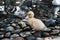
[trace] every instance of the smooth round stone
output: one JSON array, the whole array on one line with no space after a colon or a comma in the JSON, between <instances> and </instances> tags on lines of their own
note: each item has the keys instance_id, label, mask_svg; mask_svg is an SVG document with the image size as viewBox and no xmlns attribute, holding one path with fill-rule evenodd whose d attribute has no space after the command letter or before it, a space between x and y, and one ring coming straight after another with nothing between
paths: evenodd
<instances>
[{"instance_id":1,"label":"smooth round stone","mask_svg":"<svg viewBox=\"0 0 60 40\"><path fill-rule=\"evenodd\" d=\"M22 21L17 24L20 24L22 25L22 28L26 27L26 26L25 22Z\"/></svg>"},{"instance_id":2,"label":"smooth round stone","mask_svg":"<svg viewBox=\"0 0 60 40\"><path fill-rule=\"evenodd\" d=\"M32 35L26 37L27 39L28 40L36 40L36 37Z\"/></svg>"},{"instance_id":3,"label":"smooth round stone","mask_svg":"<svg viewBox=\"0 0 60 40\"><path fill-rule=\"evenodd\" d=\"M10 36L13 38L18 37L20 36L18 34L14 34Z\"/></svg>"},{"instance_id":4,"label":"smooth round stone","mask_svg":"<svg viewBox=\"0 0 60 40\"><path fill-rule=\"evenodd\" d=\"M16 26L16 24L14 23L12 23L12 26Z\"/></svg>"},{"instance_id":5,"label":"smooth round stone","mask_svg":"<svg viewBox=\"0 0 60 40\"><path fill-rule=\"evenodd\" d=\"M6 31L14 31L14 28L11 26L10 26L6 28Z\"/></svg>"},{"instance_id":6,"label":"smooth round stone","mask_svg":"<svg viewBox=\"0 0 60 40\"><path fill-rule=\"evenodd\" d=\"M24 38L22 37L18 37L14 38L10 38L10 40L24 40Z\"/></svg>"},{"instance_id":7,"label":"smooth round stone","mask_svg":"<svg viewBox=\"0 0 60 40\"><path fill-rule=\"evenodd\" d=\"M49 36L49 33L45 32L44 31L43 36Z\"/></svg>"},{"instance_id":8,"label":"smooth round stone","mask_svg":"<svg viewBox=\"0 0 60 40\"><path fill-rule=\"evenodd\" d=\"M37 37L36 40L43 40L45 38L41 38Z\"/></svg>"},{"instance_id":9,"label":"smooth round stone","mask_svg":"<svg viewBox=\"0 0 60 40\"><path fill-rule=\"evenodd\" d=\"M23 32L19 34L23 37L25 37L31 35L31 33L29 32Z\"/></svg>"},{"instance_id":10,"label":"smooth round stone","mask_svg":"<svg viewBox=\"0 0 60 40\"><path fill-rule=\"evenodd\" d=\"M27 36L23 33L20 33L20 36L25 37Z\"/></svg>"},{"instance_id":11,"label":"smooth round stone","mask_svg":"<svg viewBox=\"0 0 60 40\"><path fill-rule=\"evenodd\" d=\"M60 32L59 30L51 30L53 31L49 34L56 34Z\"/></svg>"},{"instance_id":12,"label":"smooth round stone","mask_svg":"<svg viewBox=\"0 0 60 40\"><path fill-rule=\"evenodd\" d=\"M9 32L8 31L5 35L5 37L10 37L11 33Z\"/></svg>"},{"instance_id":13,"label":"smooth round stone","mask_svg":"<svg viewBox=\"0 0 60 40\"><path fill-rule=\"evenodd\" d=\"M2 13L5 15L8 13L4 12Z\"/></svg>"},{"instance_id":14,"label":"smooth round stone","mask_svg":"<svg viewBox=\"0 0 60 40\"><path fill-rule=\"evenodd\" d=\"M17 18L15 21L16 22L20 22L21 20Z\"/></svg>"},{"instance_id":15,"label":"smooth round stone","mask_svg":"<svg viewBox=\"0 0 60 40\"><path fill-rule=\"evenodd\" d=\"M21 24L21 21L19 21L18 24Z\"/></svg>"},{"instance_id":16,"label":"smooth round stone","mask_svg":"<svg viewBox=\"0 0 60 40\"><path fill-rule=\"evenodd\" d=\"M22 29L18 29L12 32L13 33L19 33L23 30Z\"/></svg>"},{"instance_id":17,"label":"smooth round stone","mask_svg":"<svg viewBox=\"0 0 60 40\"><path fill-rule=\"evenodd\" d=\"M3 38L5 36L2 34L0 34L0 38Z\"/></svg>"},{"instance_id":18,"label":"smooth round stone","mask_svg":"<svg viewBox=\"0 0 60 40\"><path fill-rule=\"evenodd\" d=\"M60 28L60 26L55 26L55 28L59 30Z\"/></svg>"},{"instance_id":19,"label":"smooth round stone","mask_svg":"<svg viewBox=\"0 0 60 40\"><path fill-rule=\"evenodd\" d=\"M20 29L20 26L18 25L17 24L16 29Z\"/></svg>"},{"instance_id":20,"label":"smooth round stone","mask_svg":"<svg viewBox=\"0 0 60 40\"><path fill-rule=\"evenodd\" d=\"M54 32L59 33L60 31L60 30L51 30Z\"/></svg>"},{"instance_id":21,"label":"smooth round stone","mask_svg":"<svg viewBox=\"0 0 60 40\"><path fill-rule=\"evenodd\" d=\"M48 37L44 38L44 40L52 40L52 38L51 37Z\"/></svg>"},{"instance_id":22,"label":"smooth round stone","mask_svg":"<svg viewBox=\"0 0 60 40\"><path fill-rule=\"evenodd\" d=\"M0 31L4 31L4 28L1 28Z\"/></svg>"},{"instance_id":23,"label":"smooth round stone","mask_svg":"<svg viewBox=\"0 0 60 40\"><path fill-rule=\"evenodd\" d=\"M7 25L10 26L10 24Z\"/></svg>"},{"instance_id":24,"label":"smooth round stone","mask_svg":"<svg viewBox=\"0 0 60 40\"><path fill-rule=\"evenodd\" d=\"M8 38L3 38L5 39L1 39L4 40L11 40Z\"/></svg>"},{"instance_id":25,"label":"smooth round stone","mask_svg":"<svg viewBox=\"0 0 60 40\"><path fill-rule=\"evenodd\" d=\"M53 30L56 28L54 27L48 27Z\"/></svg>"}]
</instances>

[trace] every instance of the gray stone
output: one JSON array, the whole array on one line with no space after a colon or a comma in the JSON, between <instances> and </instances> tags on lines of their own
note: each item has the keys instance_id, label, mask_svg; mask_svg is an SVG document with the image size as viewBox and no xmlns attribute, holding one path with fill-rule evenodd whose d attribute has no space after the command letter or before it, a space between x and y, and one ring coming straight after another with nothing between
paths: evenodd
<instances>
[{"instance_id":1,"label":"gray stone","mask_svg":"<svg viewBox=\"0 0 60 40\"><path fill-rule=\"evenodd\" d=\"M18 25L15 27L18 29L20 29L20 26Z\"/></svg>"},{"instance_id":2,"label":"gray stone","mask_svg":"<svg viewBox=\"0 0 60 40\"><path fill-rule=\"evenodd\" d=\"M4 38L1 40L9 40L9 38Z\"/></svg>"},{"instance_id":3,"label":"gray stone","mask_svg":"<svg viewBox=\"0 0 60 40\"><path fill-rule=\"evenodd\" d=\"M20 36L18 34L14 34L10 36L13 38L18 37Z\"/></svg>"},{"instance_id":4,"label":"gray stone","mask_svg":"<svg viewBox=\"0 0 60 40\"><path fill-rule=\"evenodd\" d=\"M23 37L25 37L31 35L31 33L29 32L23 32L19 34Z\"/></svg>"},{"instance_id":5,"label":"gray stone","mask_svg":"<svg viewBox=\"0 0 60 40\"><path fill-rule=\"evenodd\" d=\"M18 30L15 30L11 33L19 33L23 30L21 29L16 29Z\"/></svg>"},{"instance_id":6,"label":"gray stone","mask_svg":"<svg viewBox=\"0 0 60 40\"><path fill-rule=\"evenodd\" d=\"M6 31L14 31L14 28L11 26L10 26L6 28Z\"/></svg>"},{"instance_id":7,"label":"gray stone","mask_svg":"<svg viewBox=\"0 0 60 40\"><path fill-rule=\"evenodd\" d=\"M45 33L44 31L43 36L49 36L50 34L46 32Z\"/></svg>"},{"instance_id":8,"label":"gray stone","mask_svg":"<svg viewBox=\"0 0 60 40\"><path fill-rule=\"evenodd\" d=\"M60 32L60 30L51 30L53 31L49 34L56 34Z\"/></svg>"},{"instance_id":9,"label":"gray stone","mask_svg":"<svg viewBox=\"0 0 60 40\"><path fill-rule=\"evenodd\" d=\"M5 36L2 34L1 33L0 38L3 38Z\"/></svg>"},{"instance_id":10,"label":"gray stone","mask_svg":"<svg viewBox=\"0 0 60 40\"><path fill-rule=\"evenodd\" d=\"M5 37L10 37L11 33L9 32L8 31L5 35Z\"/></svg>"},{"instance_id":11,"label":"gray stone","mask_svg":"<svg viewBox=\"0 0 60 40\"><path fill-rule=\"evenodd\" d=\"M0 28L0 31L4 31L4 28Z\"/></svg>"},{"instance_id":12,"label":"gray stone","mask_svg":"<svg viewBox=\"0 0 60 40\"><path fill-rule=\"evenodd\" d=\"M11 23L13 24L11 25L15 27L17 25L15 23Z\"/></svg>"},{"instance_id":13,"label":"gray stone","mask_svg":"<svg viewBox=\"0 0 60 40\"><path fill-rule=\"evenodd\" d=\"M32 35L31 35L27 37L27 40L36 40L36 37Z\"/></svg>"},{"instance_id":14,"label":"gray stone","mask_svg":"<svg viewBox=\"0 0 60 40\"><path fill-rule=\"evenodd\" d=\"M48 27L53 30L56 28L54 27Z\"/></svg>"},{"instance_id":15,"label":"gray stone","mask_svg":"<svg viewBox=\"0 0 60 40\"><path fill-rule=\"evenodd\" d=\"M22 37L18 37L14 38L10 38L10 40L24 40L24 38Z\"/></svg>"},{"instance_id":16,"label":"gray stone","mask_svg":"<svg viewBox=\"0 0 60 40\"><path fill-rule=\"evenodd\" d=\"M59 30L60 28L60 26L55 26L55 28Z\"/></svg>"}]
</instances>

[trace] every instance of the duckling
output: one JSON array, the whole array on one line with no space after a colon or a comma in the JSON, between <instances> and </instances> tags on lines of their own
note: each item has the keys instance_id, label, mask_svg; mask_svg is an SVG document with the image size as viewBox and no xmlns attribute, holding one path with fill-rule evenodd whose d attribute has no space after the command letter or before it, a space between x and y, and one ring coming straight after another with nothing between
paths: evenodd
<instances>
[{"instance_id":1,"label":"duckling","mask_svg":"<svg viewBox=\"0 0 60 40\"><path fill-rule=\"evenodd\" d=\"M27 13L28 19L27 17L27 22L31 27L33 30L45 30L46 31L51 29L47 28L41 20L34 17L34 12L30 11Z\"/></svg>"}]
</instances>

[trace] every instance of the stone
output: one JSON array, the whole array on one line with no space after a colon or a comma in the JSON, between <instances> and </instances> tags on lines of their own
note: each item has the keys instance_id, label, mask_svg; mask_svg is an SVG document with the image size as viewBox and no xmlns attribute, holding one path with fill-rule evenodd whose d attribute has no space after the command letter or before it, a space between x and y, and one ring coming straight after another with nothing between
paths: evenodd
<instances>
[{"instance_id":1,"label":"stone","mask_svg":"<svg viewBox=\"0 0 60 40\"><path fill-rule=\"evenodd\" d=\"M43 36L49 36L50 34L46 32L45 33L44 31Z\"/></svg>"},{"instance_id":2,"label":"stone","mask_svg":"<svg viewBox=\"0 0 60 40\"><path fill-rule=\"evenodd\" d=\"M4 28L0 28L0 31L4 31Z\"/></svg>"},{"instance_id":3,"label":"stone","mask_svg":"<svg viewBox=\"0 0 60 40\"><path fill-rule=\"evenodd\" d=\"M26 37L27 39L28 40L36 40L36 37L32 35Z\"/></svg>"},{"instance_id":4,"label":"stone","mask_svg":"<svg viewBox=\"0 0 60 40\"><path fill-rule=\"evenodd\" d=\"M22 28L26 27L26 26L25 22L22 21L17 24L20 24L22 25Z\"/></svg>"},{"instance_id":5,"label":"stone","mask_svg":"<svg viewBox=\"0 0 60 40\"><path fill-rule=\"evenodd\" d=\"M43 38L37 37L36 40L45 40L45 38Z\"/></svg>"},{"instance_id":6,"label":"stone","mask_svg":"<svg viewBox=\"0 0 60 40\"><path fill-rule=\"evenodd\" d=\"M11 23L13 24L11 25L15 27L17 25L15 23Z\"/></svg>"},{"instance_id":7,"label":"stone","mask_svg":"<svg viewBox=\"0 0 60 40\"><path fill-rule=\"evenodd\" d=\"M5 33L1 31L0 34L4 34Z\"/></svg>"},{"instance_id":8,"label":"stone","mask_svg":"<svg viewBox=\"0 0 60 40\"><path fill-rule=\"evenodd\" d=\"M11 33L19 33L23 30L21 29L16 29L18 30L15 30Z\"/></svg>"},{"instance_id":9,"label":"stone","mask_svg":"<svg viewBox=\"0 0 60 40\"><path fill-rule=\"evenodd\" d=\"M56 28L54 27L48 27L53 30Z\"/></svg>"},{"instance_id":10,"label":"stone","mask_svg":"<svg viewBox=\"0 0 60 40\"><path fill-rule=\"evenodd\" d=\"M4 38L1 40L11 40L8 38Z\"/></svg>"},{"instance_id":11,"label":"stone","mask_svg":"<svg viewBox=\"0 0 60 40\"><path fill-rule=\"evenodd\" d=\"M14 31L14 28L11 26L10 26L6 28L6 31Z\"/></svg>"},{"instance_id":12,"label":"stone","mask_svg":"<svg viewBox=\"0 0 60 40\"><path fill-rule=\"evenodd\" d=\"M59 30L60 28L60 26L55 26L55 28Z\"/></svg>"},{"instance_id":13,"label":"stone","mask_svg":"<svg viewBox=\"0 0 60 40\"><path fill-rule=\"evenodd\" d=\"M11 38L19 37L19 35L18 34L15 34L11 35Z\"/></svg>"},{"instance_id":14,"label":"stone","mask_svg":"<svg viewBox=\"0 0 60 40\"><path fill-rule=\"evenodd\" d=\"M0 34L0 38L3 38L4 36L4 34Z\"/></svg>"},{"instance_id":15,"label":"stone","mask_svg":"<svg viewBox=\"0 0 60 40\"><path fill-rule=\"evenodd\" d=\"M5 35L5 37L10 37L11 36L11 32L7 32Z\"/></svg>"},{"instance_id":16,"label":"stone","mask_svg":"<svg viewBox=\"0 0 60 40\"><path fill-rule=\"evenodd\" d=\"M51 30L53 31L49 34L56 34L60 32L60 30Z\"/></svg>"},{"instance_id":17,"label":"stone","mask_svg":"<svg viewBox=\"0 0 60 40\"><path fill-rule=\"evenodd\" d=\"M31 33L29 32L23 32L19 34L23 37L25 37L31 35Z\"/></svg>"},{"instance_id":18,"label":"stone","mask_svg":"<svg viewBox=\"0 0 60 40\"><path fill-rule=\"evenodd\" d=\"M24 40L24 38L22 37L18 37L14 38L9 39L11 40Z\"/></svg>"}]
</instances>

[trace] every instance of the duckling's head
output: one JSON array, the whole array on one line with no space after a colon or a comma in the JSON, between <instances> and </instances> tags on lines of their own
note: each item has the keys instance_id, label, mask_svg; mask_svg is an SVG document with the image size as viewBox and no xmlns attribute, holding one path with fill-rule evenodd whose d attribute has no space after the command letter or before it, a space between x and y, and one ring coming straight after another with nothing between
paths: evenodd
<instances>
[{"instance_id":1,"label":"duckling's head","mask_svg":"<svg viewBox=\"0 0 60 40\"><path fill-rule=\"evenodd\" d=\"M34 12L33 11L29 11L27 14L27 15L29 18L33 18L34 16Z\"/></svg>"}]
</instances>

